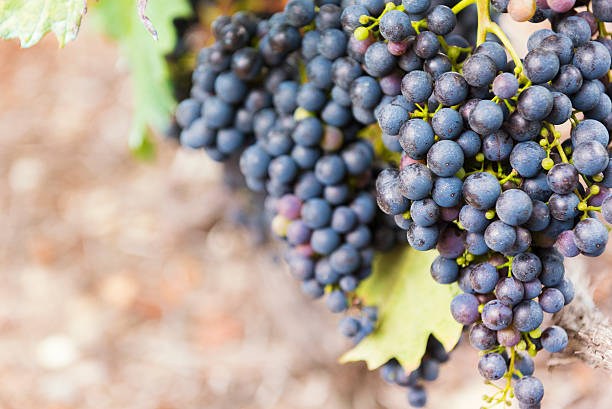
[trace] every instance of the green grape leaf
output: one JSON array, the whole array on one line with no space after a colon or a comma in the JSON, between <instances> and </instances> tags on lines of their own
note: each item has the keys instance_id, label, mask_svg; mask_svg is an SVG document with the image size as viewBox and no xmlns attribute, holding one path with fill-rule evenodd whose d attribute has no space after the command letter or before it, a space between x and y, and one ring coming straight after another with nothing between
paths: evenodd
<instances>
[{"instance_id":1,"label":"green grape leaf","mask_svg":"<svg viewBox=\"0 0 612 409\"><path fill-rule=\"evenodd\" d=\"M153 155L154 147L149 134L150 130L162 131L167 125L176 103L173 93L169 70L165 57L176 45L177 35L172 21L176 18L192 15L192 9L187 0L161 0L149 1L147 8L148 17L152 26L145 28L136 9L136 2L123 0L105 0L91 6L92 16L104 32L118 42L122 54L130 68L134 101L133 123L128 142L130 148L139 158L147 158ZM148 29L154 26L159 39L155 41Z\"/></svg>"},{"instance_id":2,"label":"green grape leaf","mask_svg":"<svg viewBox=\"0 0 612 409\"><path fill-rule=\"evenodd\" d=\"M433 334L443 345L447 351L453 348L459 340L463 327L452 318L449 306L453 297L460 292L457 285L440 285L433 280L429 272L430 265L437 255L437 251L419 252L404 245L392 252L376 254L373 264L373 274L357 289L357 295L368 305L379 305L379 321L377 329L339 359L341 363L364 360L370 370L376 369L392 358L396 358L407 371L417 368L425 351L429 335Z\"/></svg>"},{"instance_id":3,"label":"green grape leaf","mask_svg":"<svg viewBox=\"0 0 612 409\"><path fill-rule=\"evenodd\" d=\"M23 48L32 47L49 31L53 31L62 47L68 42L76 38L82 18L86 11L86 0L0 0L0 37L5 39L18 38Z\"/></svg>"}]
</instances>

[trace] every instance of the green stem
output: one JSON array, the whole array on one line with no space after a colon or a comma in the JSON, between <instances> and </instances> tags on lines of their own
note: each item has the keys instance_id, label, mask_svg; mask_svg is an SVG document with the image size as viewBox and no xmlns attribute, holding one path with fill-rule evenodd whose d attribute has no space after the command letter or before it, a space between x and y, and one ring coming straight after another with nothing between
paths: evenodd
<instances>
[{"instance_id":1,"label":"green stem","mask_svg":"<svg viewBox=\"0 0 612 409\"><path fill-rule=\"evenodd\" d=\"M462 0L458 3L451 9L452 11L455 15L467 7L475 3L477 1L475 0Z\"/></svg>"},{"instance_id":2,"label":"green stem","mask_svg":"<svg viewBox=\"0 0 612 409\"><path fill-rule=\"evenodd\" d=\"M490 17L490 4L489 0L476 0L478 17L477 40L477 46L486 41L486 34L491 33L497 36L510 54L516 66L515 71L516 74L520 74L523 70L523 66L521 60L510 41L498 24L492 21Z\"/></svg>"}]
</instances>

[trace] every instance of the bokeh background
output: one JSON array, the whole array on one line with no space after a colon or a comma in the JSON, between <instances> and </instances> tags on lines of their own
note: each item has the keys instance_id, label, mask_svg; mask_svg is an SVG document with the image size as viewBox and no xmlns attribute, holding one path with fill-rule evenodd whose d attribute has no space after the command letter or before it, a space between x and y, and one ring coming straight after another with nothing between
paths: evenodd
<instances>
[{"instance_id":1,"label":"bokeh background","mask_svg":"<svg viewBox=\"0 0 612 409\"><path fill-rule=\"evenodd\" d=\"M337 357L350 346L335 330L336 320L320 302L309 302L280 260L275 243L261 244L259 233L239 223L250 197L223 184L223 168L199 152L180 150L173 141L159 138L156 160L148 162L135 161L125 145L133 111L129 72L116 46L92 28L87 19L77 40L60 50L51 35L29 50L20 50L16 41L0 41L0 311L0 408L5 409L111 409L233 409L254 408L303 409L313 408L346 409L408 408L402 388L385 385L376 372L369 373L363 364L338 365ZM612 407L611 375L576 363L547 368L548 353L543 352L536 371L547 387L543 408L604 409ZM429 408L478 409L481 395L489 390L476 372L477 353L464 341L441 368L440 379L428 385ZM612 317L611 251L596 260L576 259L566 265L589 277L597 304ZM199 33L192 41L206 42L206 34ZM524 25L520 36L513 35L517 42L524 41Z\"/></svg>"}]
</instances>

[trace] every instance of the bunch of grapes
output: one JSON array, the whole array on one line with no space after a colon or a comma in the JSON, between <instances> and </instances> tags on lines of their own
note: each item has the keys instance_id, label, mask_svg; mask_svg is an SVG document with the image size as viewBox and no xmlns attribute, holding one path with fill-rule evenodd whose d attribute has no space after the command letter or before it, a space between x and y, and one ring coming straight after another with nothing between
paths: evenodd
<instances>
[{"instance_id":1,"label":"bunch of grapes","mask_svg":"<svg viewBox=\"0 0 612 409\"><path fill-rule=\"evenodd\" d=\"M608 149L612 118L610 75L612 43L603 23L612 20L609 0L593 0L588 11L575 11L584 1L478 0L478 31L467 35L466 28L475 15L474 1L378 0L290 0L283 11L263 20L245 12L217 18L212 27L217 42L200 53L190 97L179 104L176 116L183 146L202 148L216 161L239 157L239 167L250 190L264 193L272 232L287 244L285 259L306 294L316 299L325 296L329 310L344 314L338 330L356 344L376 329L377 307L365 305L354 293L361 281L370 275L375 251L386 251L398 242L406 242L417 251L437 250L439 254L431 266L432 279L442 284L457 283L463 293L456 296L449 307L455 320L469 328L470 344L483 352L477 368L487 382L506 380L505 386L484 400L492 404L507 402L515 395L522 409L538 409L545 389L534 374L533 356L542 349L560 353L568 343L567 333L557 325L542 329L545 313L557 313L575 297L572 283L564 277L563 257L601 255L607 245L608 231L597 215L612 223L612 163ZM427 398L420 382L436 379L439 365L449 358L440 343L432 336L419 368L409 373L394 359L383 366L382 375L386 381L407 387L410 405L423 407ZM502 30L489 18L489 7L520 21L551 21L552 29L540 29L529 37L525 60L520 60ZM362 128L380 127L380 140L372 141L360 137ZM570 138L564 140L556 126L570 122ZM460 33L476 38L476 46Z\"/></svg>"},{"instance_id":2,"label":"bunch of grapes","mask_svg":"<svg viewBox=\"0 0 612 409\"><path fill-rule=\"evenodd\" d=\"M608 198L611 182L608 143L612 122L611 103L604 84L611 65L609 38L590 39L597 31L584 16L566 16L554 25L555 30L543 29L531 35L525 60L508 62L505 48L497 42L485 41L464 57L465 47L449 46L449 34L457 20L450 8L437 5L423 20L411 20L406 3L403 8L388 6L381 15L374 17L361 12L358 22L369 27L355 27L355 37L364 41L376 36L372 31L377 26L381 37L365 51L365 70L378 76L402 70L401 92L376 113L388 149L402 153L399 169L389 168L380 173L376 181L379 207L395 217L398 226L406 230L409 244L418 251L437 249L440 255L431 266L432 277L441 284L458 283L463 292L450 303L455 320L470 327L470 342L485 353L478 364L481 375L490 382L506 377L508 386L486 400L500 403L510 395L512 376L519 376L513 391L523 408L537 407L543 395L542 383L529 372L519 369L519 362L531 360L519 350L535 355L540 348L559 353L568 343L567 333L557 325L541 330L544 313L557 313L573 299L573 285L564 278L563 258L582 254L593 257L603 253L608 239L607 227L595 216L599 210L606 221L612 221L612 199ZM571 138L563 142L554 125L572 121ZM370 51L379 53L378 58L368 59Z\"/></svg>"}]
</instances>

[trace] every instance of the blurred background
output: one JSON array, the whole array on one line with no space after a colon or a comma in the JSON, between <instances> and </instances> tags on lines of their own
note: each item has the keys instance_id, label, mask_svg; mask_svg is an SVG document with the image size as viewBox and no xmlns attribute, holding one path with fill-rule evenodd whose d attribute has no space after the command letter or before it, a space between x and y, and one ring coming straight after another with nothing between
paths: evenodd
<instances>
[{"instance_id":1,"label":"blurred background","mask_svg":"<svg viewBox=\"0 0 612 409\"><path fill-rule=\"evenodd\" d=\"M251 198L225 184L223 166L209 160L204 153L178 149L174 141L158 138L156 159L146 162L136 160L126 147L134 108L128 68L116 45L89 25L86 16L80 37L61 50L51 35L31 49L22 50L16 41L0 41L0 326L0 409L52 408L209 409L276 408L281 409L321 408L342 409L409 408L401 388L385 385L377 372L369 373L363 364L338 365L337 357L350 346L336 330L336 320L320 302L311 302L303 295L279 258L275 243L262 244L259 231L245 225L245 205ZM548 353L541 353L536 371L547 387L543 408L602 409L612 407L611 375L576 363L547 368ZM480 396L488 391L477 372L477 353L464 341L441 368L440 379L428 385L429 408L480 408ZM567 264L567 268L578 269L590 278L596 303L612 317L612 251L596 260L580 258ZM195 30L189 41L205 45L207 32ZM282 2L265 1L266 8L277 9Z\"/></svg>"}]
</instances>

